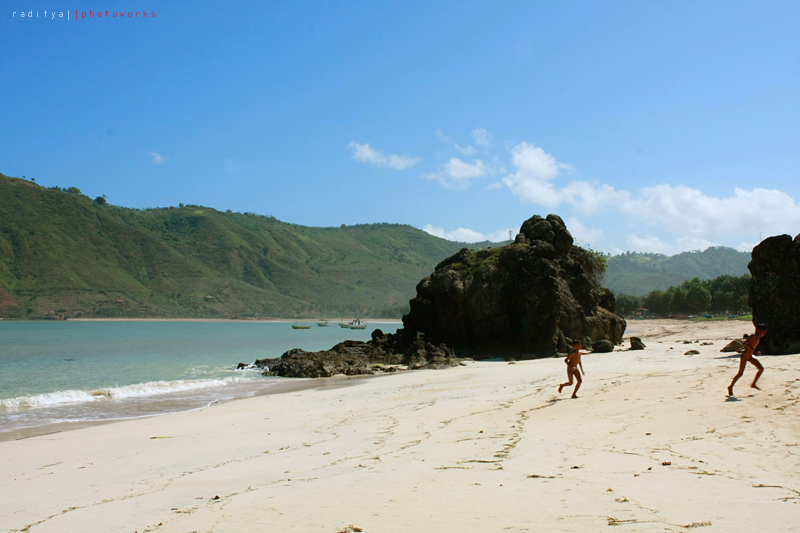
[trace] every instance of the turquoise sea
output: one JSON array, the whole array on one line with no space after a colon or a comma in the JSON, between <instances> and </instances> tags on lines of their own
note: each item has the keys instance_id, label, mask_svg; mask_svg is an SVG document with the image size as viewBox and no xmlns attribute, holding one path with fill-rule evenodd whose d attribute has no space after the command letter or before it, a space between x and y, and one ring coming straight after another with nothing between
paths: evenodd
<instances>
[{"instance_id":1,"label":"turquoise sea","mask_svg":"<svg viewBox=\"0 0 800 533\"><path fill-rule=\"evenodd\" d=\"M370 323L366 331L314 325L310 330L293 330L290 323L265 322L133 321L76 321L56 322L0 321L0 433L25 428L64 422L79 422L131 418L199 408L215 402L261 394L286 379L262 376L260 370L235 370L239 362L251 363L260 358L277 357L289 349L321 350L347 339L368 340L375 327L393 333L400 323Z\"/></svg>"}]
</instances>

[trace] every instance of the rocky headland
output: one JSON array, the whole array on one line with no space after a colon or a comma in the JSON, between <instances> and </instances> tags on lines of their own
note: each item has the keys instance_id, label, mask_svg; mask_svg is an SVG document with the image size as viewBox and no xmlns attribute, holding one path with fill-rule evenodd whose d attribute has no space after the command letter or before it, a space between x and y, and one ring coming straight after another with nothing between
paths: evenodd
<instances>
[{"instance_id":1,"label":"rocky headland","mask_svg":"<svg viewBox=\"0 0 800 533\"><path fill-rule=\"evenodd\" d=\"M794 238L786 234L767 238L755 247L752 252L752 259L748 267L752 275L749 299L749 304L753 311L753 323L764 323L768 328L768 332L759 345L759 350L766 354L793 354L800 353L800 235Z\"/></svg>"},{"instance_id":2,"label":"rocky headland","mask_svg":"<svg viewBox=\"0 0 800 533\"><path fill-rule=\"evenodd\" d=\"M465 248L439 263L432 274L419 282L416 297L410 301L410 311L403 319L403 327L394 334L385 334L377 329L369 342L345 341L326 351L311 352L295 349L286 352L280 358L259 360L255 364L274 375L290 377L327 377L337 374L355 375L372 373L376 370L404 368L440 368L459 365L458 356L478 359L496 357L522 359L549 357L569 351L573 340L581 340L585 348L598 352L613 352L614 345L621 344L627 322L616 313L614 295L598 283L603 271L602 261L593 253L576 246L562 219L556 215L537 216L524 221L514 243L503 247L474 251Z\"/></svg>"}]
</instances>

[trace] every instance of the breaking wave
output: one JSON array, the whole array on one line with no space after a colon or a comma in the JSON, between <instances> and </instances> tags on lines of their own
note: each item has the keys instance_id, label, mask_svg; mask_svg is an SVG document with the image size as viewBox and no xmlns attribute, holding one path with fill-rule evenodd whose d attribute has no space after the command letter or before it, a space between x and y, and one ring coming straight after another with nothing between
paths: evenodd
<instances>
[{"instance_id":1,"label":"breaking wave","mask_svg":"<svg viewBox=\"0 0 800 533\"><path fill-rule=\"evenodd\" d=\"M101 388L89 391L77 390L67 390L0 400L0 412L9 412L21 410L55 406L60 405L152 396L200 389L221 387L236 382L249 379L233 377L222 379L192 380L158 381L115 387Z\"/></svg>"}]
</instances>

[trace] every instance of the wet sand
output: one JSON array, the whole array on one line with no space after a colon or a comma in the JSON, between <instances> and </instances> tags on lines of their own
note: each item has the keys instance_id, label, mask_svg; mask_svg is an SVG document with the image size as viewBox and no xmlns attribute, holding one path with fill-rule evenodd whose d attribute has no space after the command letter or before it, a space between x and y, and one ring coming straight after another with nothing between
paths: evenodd
<instances>
[{"instance_id":1,"label":"wet sand","mask_svg":"<svg viewBox=\"0 0 800 533\"><path fill-rule=\"evenodd\" d=\"M309 389L333 389L357 384L360 380L373 378L373 376L346 376L342 375L324 379L282 379L268 388L257 391L253 397L299 391ZM90 427L133 420L134 419L112 419L55 423L41 426L20 428L9 431L0 432L0 442L11 440L21 440L42 435L48 435ZM226 403L230 401L238 401L246 398L236 398L219 402L215 401L214 404ZM147 418L151 416L166 416L178 413L162 413L138 418Z\"/></svg>"}]
</instances>

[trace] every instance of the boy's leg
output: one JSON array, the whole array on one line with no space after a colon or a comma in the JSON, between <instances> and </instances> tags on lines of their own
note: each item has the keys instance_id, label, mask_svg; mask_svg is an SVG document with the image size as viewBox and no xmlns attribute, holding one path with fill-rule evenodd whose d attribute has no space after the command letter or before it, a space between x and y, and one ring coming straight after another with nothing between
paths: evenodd
<instances>
[{"instance_id":1,"label":"boy's leg","mask_svg":"<svg viewBox=\"0 0 800 533\"><path fill-rule=\"evenodd\" d=\"M764 370L764 367L760 363L760 362L753 357L751 357L750 362L758 369L755 377L750 387L755 389L760 390L756 383L760 377Z\"/></svg>"},{"instance_id":2,"label":"boy's leg","mask_svg":"<svg viewBox=\"0 0 800 533\"><path fill-rule=\"evenodd\" d=\"M558 393L559 392L560 393L565 386L571 386L573 383L572 371L573 371L571 367L567 367L568 381L559 385Z\"/></svg>"},{"instance_id":3,"label":"boy's leg","mask_svg":"<svg viewBox=\"0 0 800 533\"><path fill-rule=\"evenodd\" d=\"M740 362L739 369L728 388L728 395L733 397L733 388L735 384L742 375L747 362L744 358L740 358Z\"/></svg>"},{"instance_id":4,"label":"boy's leg","mask_svg":"<svg viewBox=\"0 0 800 533\"><path fill-rule=\"evenodd\" d=\"M577 398L577 392L579 389L582 383L582 379L577 369L575 371L576 382L577 381L574 391L573 390L572 398Z\"/></svg>"}]
</instances>

